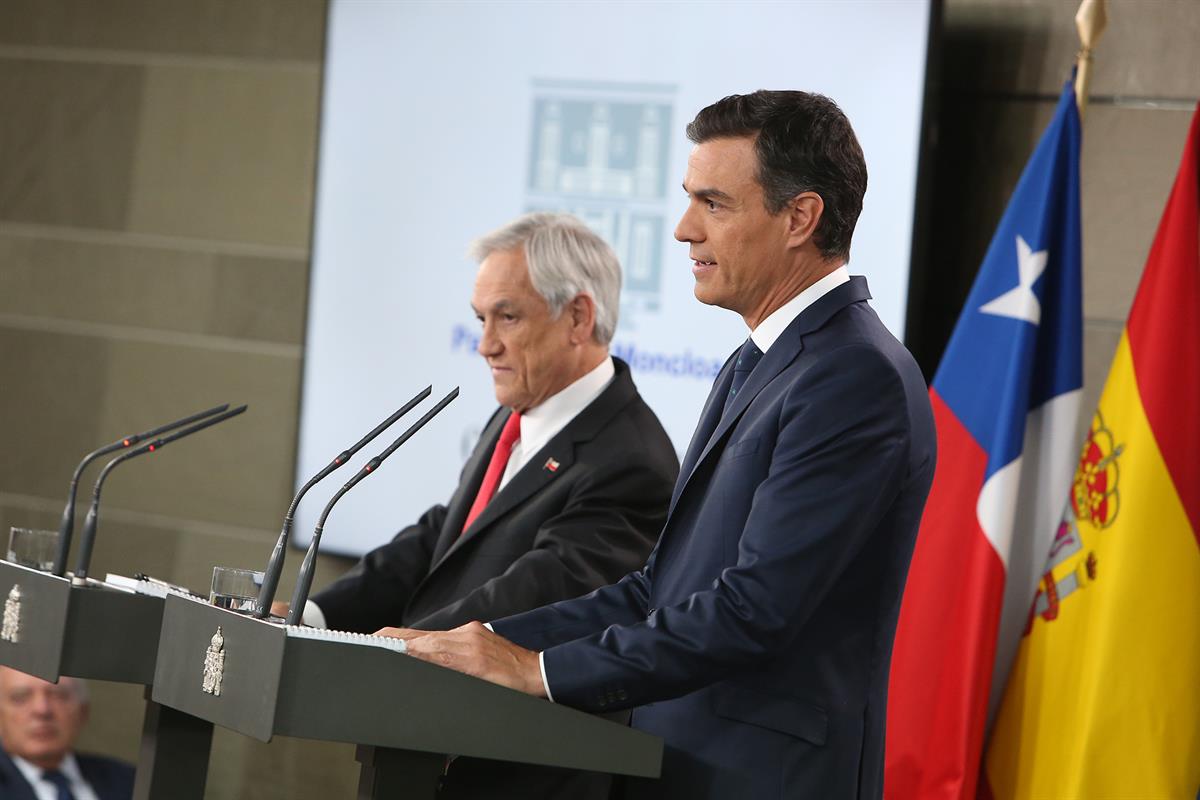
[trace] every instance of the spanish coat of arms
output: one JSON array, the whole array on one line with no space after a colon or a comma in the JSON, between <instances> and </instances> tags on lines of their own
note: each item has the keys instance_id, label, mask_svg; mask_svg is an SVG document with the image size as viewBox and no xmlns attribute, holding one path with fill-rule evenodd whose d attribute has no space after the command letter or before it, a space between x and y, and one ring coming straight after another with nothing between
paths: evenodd
<instances>
[{"instance_id":1,"label":"spanish coat of arms","mask_svg":"<svg viewBox=\"0 0 1200 800\"><path fill-rule=\"evenodd\" d=\"M206 651L203 668L202 692L216 696L220 696L222 687L224 662L225 658L224 641L221 627L218 626Z\"/></svg>"},{"instance_id":2,"label":"spanish coat of arms","mask_svg":"<svg viewBox=\"0 0 1200 800\"><path fill-rule=\"evenodd\" d=\"M0 639L10 642L17 643L19 636L21 605L21 593L19 585L14 584L8 595L4 607L2 624L0 624Z\"/></svg>"}]
</instances>

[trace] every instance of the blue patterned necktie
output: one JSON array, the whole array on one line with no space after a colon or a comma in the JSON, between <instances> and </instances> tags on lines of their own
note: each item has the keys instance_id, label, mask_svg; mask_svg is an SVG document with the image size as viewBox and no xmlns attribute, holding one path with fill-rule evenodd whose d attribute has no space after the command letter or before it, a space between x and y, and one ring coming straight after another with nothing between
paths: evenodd
<instances>
[{"instance_id":1,"label":"blue patterned necktie","mask_svg":"<svg viewBox=\"0 0 1200 800\"><path fill-rule=\"evenodd\" d=\"M74 795L71 790L69 781L66 775L56 769L51 770L47 770L42 773L42 779L55 787L57 791L57 800L76 800Z\"/></svg>"},{"instance_id":2,"label":"blue patterned necktie","mask_svg":"<svg viewBox=\"0 0 1200 800\"><path fill-rule=\"evenodd\" d=\"M749 337L739 351L734 367L731 387L724 404L723 414L727 413L737 394L741 390L752 371L764 355Z\"/></svg>"}]
</instances>

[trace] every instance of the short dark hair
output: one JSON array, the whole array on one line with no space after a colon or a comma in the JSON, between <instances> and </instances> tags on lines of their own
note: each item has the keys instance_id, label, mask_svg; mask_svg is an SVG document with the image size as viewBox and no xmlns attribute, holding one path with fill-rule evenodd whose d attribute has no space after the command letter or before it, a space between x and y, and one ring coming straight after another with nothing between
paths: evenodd
<instances>
[{"instance_id":1,"label":"short dark hair","mask_svg":"<svg viewBox=\"0 0 1200 800\"><path fill-rule=\"evenodd\" d=\"M758 180L763 189L767 210L775 215L799 194L808 191L818 194L824 202L824 210L813 237L823 257L848 259L853 232L861 210L867 183L867 172L862 150L846 116L829 97L800 91L759 91L749 94L728 96L701 110L685 130L689 139L697 144L720 138L754 136L759 167Z\"/></svg>"}]
</instances>

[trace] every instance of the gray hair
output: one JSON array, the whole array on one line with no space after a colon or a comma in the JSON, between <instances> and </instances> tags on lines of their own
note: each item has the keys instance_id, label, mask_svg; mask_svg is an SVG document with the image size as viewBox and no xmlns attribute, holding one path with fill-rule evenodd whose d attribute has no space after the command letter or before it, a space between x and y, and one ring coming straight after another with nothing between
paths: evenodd
<instances>
[{"instance_id":1,"label":"gray hair","mask_svg":"<svg viewBox=\"0 0 1200 800\"><path fill-rule=\"evenodd\" d=\"M552 316L557 317L571 300L581 294L589 295L595 304L596 317L593 337L599 344L606 345L612 340L617 325L621 279L620 264L611 247L582 221L572 215L563 213L533 212L524 215L473 242L468 252L479 262L491 254L523 247L532 285L549 306Z\"/></svg>"}]
</instances>

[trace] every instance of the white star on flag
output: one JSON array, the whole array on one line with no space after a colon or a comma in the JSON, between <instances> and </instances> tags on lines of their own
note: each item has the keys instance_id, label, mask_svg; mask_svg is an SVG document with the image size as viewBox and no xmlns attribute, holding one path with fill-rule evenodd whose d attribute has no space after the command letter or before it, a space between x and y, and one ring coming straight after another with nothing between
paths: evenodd
<instances>
[{"instance_id":1,"label":"white star on flag","mask_svg":"<svg viewBox=\"0 0 1200 800\"><path fill-rule=\"evenodd\" d=\"M1019 234L1016 239L1019 285L980 307L980 312L1029 322L1035 325L1040 324L1040 304L1031 287L1045 270L1049 252L1045 250L1035 252Z\"/></svg>"}]
</instances>

